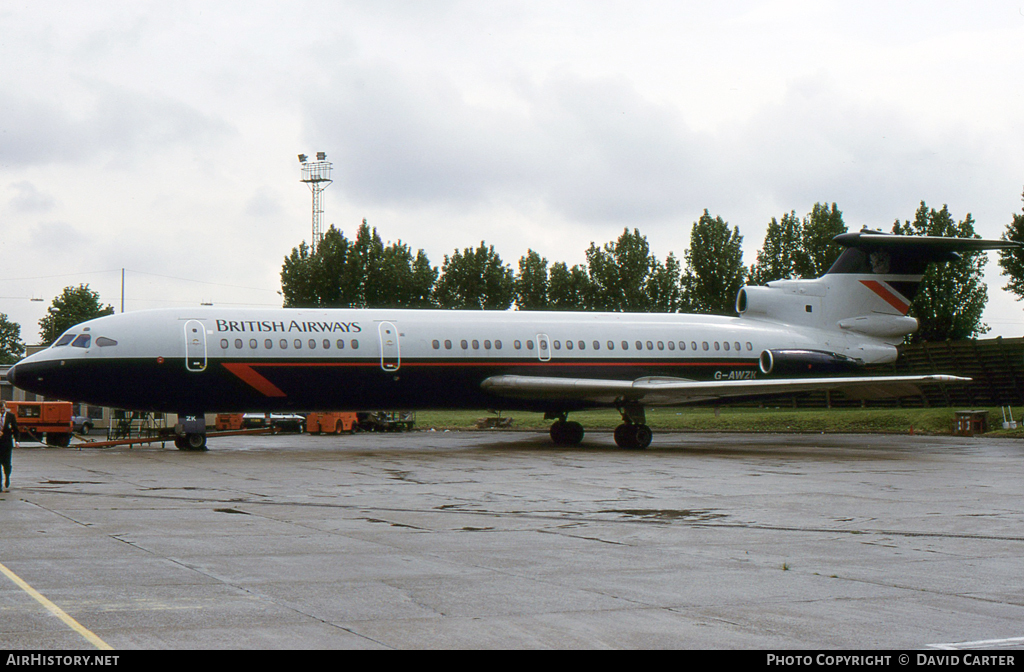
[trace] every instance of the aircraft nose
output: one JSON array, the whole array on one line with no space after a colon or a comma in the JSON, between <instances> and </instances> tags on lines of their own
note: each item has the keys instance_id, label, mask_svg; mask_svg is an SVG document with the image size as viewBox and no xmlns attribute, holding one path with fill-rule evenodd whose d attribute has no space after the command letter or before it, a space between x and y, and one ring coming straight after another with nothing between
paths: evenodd
<instances>
[{"instance_id":1,"label":"aircraft nose","mask_svg":"<svg viewBox=\"0 0 1024 672\"><path fill-rule=\"evenodd\" d=\"M6 375L7 379L12 385L16 385L16 373L17 365L11 367L8 371Z\"/></svg>"}]
</instances>

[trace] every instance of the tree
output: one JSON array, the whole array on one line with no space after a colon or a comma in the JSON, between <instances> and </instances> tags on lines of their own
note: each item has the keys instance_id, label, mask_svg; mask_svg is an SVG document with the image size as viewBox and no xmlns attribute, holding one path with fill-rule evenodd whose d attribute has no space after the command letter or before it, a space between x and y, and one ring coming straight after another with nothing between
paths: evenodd
<instances>
[{"instance_id":1,"label":"tree","mask_svg":"<svg viewBox=\"0 0 1024 672\"><path fill-rule=\"evenodd\" d=\"M514 275L512 269L503 262L492 246L488 246L482 241L476 250L467 247L463 252L455 250L451 256L446 255L440 277L435 285L434 299L441 308L503 310L510 307L514 298Z\"/></svg>"},{"instance_id":2,"label":"tree","mask_svg":"<svg viewBox=\"0 0 1024 672\"><path fill-rule=\"evenodd\" d=\"M664 263L654 259L646 285L649 309L654 312L678 312L686 306L682 280L682 266L678 259L670 252Z\"/></svg>"},{"instance_id":3,"label":"tree","mask_svg":"<svg viewBox=\"0 0 1024 672\"><path fill-rule=\"evenodd\" d=\"M66 287L60 296L54 298L47 315L39 320L41 342L48 345L55 341L66 330L82 322L114 313L113 305L101 306L99 293L90 289L88 284L82 284L77 287Z\"/></svg>"},{"instance_id":4,"label":"tree","mask_svg":"<svg viewBox=\"0 0 1024 672\"><path fill-rule=\"evenodd\" d=\"M516 306L520 310L544 310L549 308L549 276L547 259L542 257L536 252L531 249L519 261L519 271L514 280Z\"/></svg>"},{"instance_id":5,"label":"tree","mask_svg":"<svg viewBox=\"0 0 1024 672\"><path fill-rule=\"evenodd\" d=\"M744 282L746 269L742 262L742 239L737 226L730 231L728 224L719 216L712 218L706 208L703 214L693 225L689 250L684 253L686 268L683 278L686 304L694 312L726 315L735 313L735 297Z\"/></svg>"},{"instance_id":6,"label":"tree","mask_svg":"<svg viewBox=\"0 0 1024 672\"><path fill-rule=\"evenodd\" d=\"M298 247L293 249L289 256L285 258L281 273L282 294L284 298L283 306L303 308L318 307L322 305L322 301L317 280L317 271L318 259L314 259L309 248L303 240Z\"/></svg>"},{"instance_id":7,"label":"tree","mask_svg":"<svg viewBox=\"0 0 1024 672\"><path fill-rule=\"evenodd\" d=\"M797 255L796 271L800 278L818 278L826 273L841 253L843 249L832 241L836 235L845 233L847 229L843 221L842 214L833 201L830 208L826 203L816 203L809 214L804 218L802 229L802 253Z\"/></svg>"},{"instance_id":8,"label":"tree","mask_svg":"<svg viewBox=\"0 0 1024 672\"><path fill-rule=\"evenodd\" d=\"M1016 295L1020 298L1024 298L1024 249L1005 249L999 251L999 264L1002 269L1002 274L1008 276L1009 280L1004 289ZM1001 238L1005 240L1024 244L1024 213L1018 214L1014 213ZM1024 201L1024 193L1021 200Z\"/></svg>"},{"instance_id":9,"label":"tree","mask_svg":"<svg viewBox=\"0 0 1024 672\"><path fill-rule=\"evenodd\" d=\"M982 278L987 257L984 252L961 253L959 260L944 264L932 264L925 273L912 301L909 314L919 319L920 327L910 338L912 342L973 338L988 331L989 327L980 321L987 299L987 289ZM913 222L907 221L901 225L898 219L893 226L892 233L907 235L949 236L965 238L978 238L974 230L974 221L970 213L957 224L945 204L940 211L929 209L922 200Z\"/></svg>"},{"instance_id":10,"label":"tree","mask_svg":"<svg viewBox=\"0 0 1024 672\"><path fill-rule=\"evenodd\" d=\"M749 279L752 284L763 285L773 280L797 278L802 264L801 259L803 252L803 226L801 221L796 215L794 210L790 213L784 214L779 222L774 216L768 226L763 246L757 253L757 261L750 267Z\"/></svg>"},{"instance_id":11,"label":"tree","mask_svg":"<svg viewBox=\"0 0 1024 672\"><path fill-rule=\"evenodd\" d=\"M592 286L587 269L583 266L578 264L569 268L565 262L556 262L550 267L548 285L548 304L552 310L569 311L585 311L591 304Z\"/></svg>"},{"instance_id":12,"label":"tree","mask_svg":"<svg viewBox=\"0 0 1024 672\"><path fill-rule=\"evenodd\" d=\"M626 228L614 243L610 242L599 249L593 242L586 253L590 283L589 307L599 311L643 312L653 309L647 285L656 259L650 254L649 245L645 237L635 228L632 233Z\"/></svg>"},{"instance_id":13,"label":"tree","mask_svg":"<svg viewBox=\"0 0 1024 672\"><path fill-rule=\"evenodd\" d=\"M387 308L431 307L434 284L437 278L437 269L431 266L425 253L421 249L414 255L409 247L400 241L385 246L376 229L371 229L364 218L354 241L350 241L334 225L328 228L315 252L309 249L304 242L292 250L282 266L281 281L285 307Z\"/></svg>"},{"instance_id":14,"label":"tree","mask_svg":"<svg viewBox=\"0 0 1024 672\"><path fill-rule=\"evenodd\" d=\"M20 337L20 325L9 320L6 314L0 312L0 364L12 364L19 360L24 354L25 348Z\"/></svg>"}]
</instances>

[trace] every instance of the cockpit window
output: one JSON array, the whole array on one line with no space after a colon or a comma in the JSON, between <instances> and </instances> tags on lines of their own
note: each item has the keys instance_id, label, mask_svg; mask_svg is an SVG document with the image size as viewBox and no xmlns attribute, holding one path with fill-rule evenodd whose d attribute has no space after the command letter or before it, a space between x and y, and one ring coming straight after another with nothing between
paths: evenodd
<instances>
[{"instance_id":1,"label":"cockpit window","mask_svg":"<svg viewBox=\"0 0 1024 672\"><path fill-rule=\"evenodd\" d=\"M100 347L105 347L117 345L117 341L116 340L101 336L96 339L96 345Z\"/></svg>"},{"instance_id":2,"label":"cockpit window","mask_svg":"<svg viewBox=\"0 0 1024 672\"><path fill-rule=\"evenodd\" d=\"M88 334L82 334L75 338L71 344L73 347L88 348L91 342L91 336Z\"/></svg>"},{"instance_id":3,"label":"cockpit window","mask_svg":"<svg viewBox=\"0 0 1024 672\"><path fill-rule=\"evenodd\" d=\"M67 333L60 337L60 339L54 343L52 347L58 347L66 345L73 340L76 334L71 333Z\"/></svg>"}]
</instances>

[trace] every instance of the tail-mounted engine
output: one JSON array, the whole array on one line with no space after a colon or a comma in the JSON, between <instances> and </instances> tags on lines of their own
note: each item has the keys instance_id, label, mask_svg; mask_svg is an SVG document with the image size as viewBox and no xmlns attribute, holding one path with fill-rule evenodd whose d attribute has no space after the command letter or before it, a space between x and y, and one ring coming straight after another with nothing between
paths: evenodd
<instances>
[{"instance_id":1,"label":"tail-mounted engine","mask_svg":"<svg viewBox=\"0 0 1024 672\"><path fill-rule=\"evenodd\" d=\"M759 358L759 367L761 372L766 375L772 374L781 375L814 374L848 372L861 368L864 363L860 360L831 352L803 349L778 349L763 351Z\"/></svg>"}]
</instances>

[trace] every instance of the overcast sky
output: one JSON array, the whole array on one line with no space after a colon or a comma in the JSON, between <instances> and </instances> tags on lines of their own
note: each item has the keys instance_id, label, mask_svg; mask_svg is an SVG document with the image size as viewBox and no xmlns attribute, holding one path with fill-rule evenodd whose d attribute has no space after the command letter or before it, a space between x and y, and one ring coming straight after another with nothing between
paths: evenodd
<instances>
[{"instance_id":1,"label":"overcast sky","mask_svg":"<svg viewBox=\"0 0 1024 672\"><path fill-rule=\"evenodd\" d=\"M895 219L911 219L921 200L960 219L970 212L982 236L997 238L1021 207L1024 188L1024 0L979 2L611 2L388 1L344 2L6 2L0 5L0 312L21 324L25 343L37 341L39 319L63 287L86 282L119 309L123 267L126 310L183 305L280 305L280 267L290 250L311 236L311 198L295 155L324 151L334 164L334 183L325 191L325 219L352 237L363 217L387 240L403 240L440 266L446 253L488 241L513 268L530 247L552 261L582 262L588 244L612 241L627 227L640 229L659 257L687 250L691 227L705 208L741 229L747 263L753 262L770 218L809 212L815 202L836 202L849 228L890 228ZM994 254L990 254L988 323L993 335L1024 336L1024 306L1005 293Z\"/></svg>"}]
</instances>

